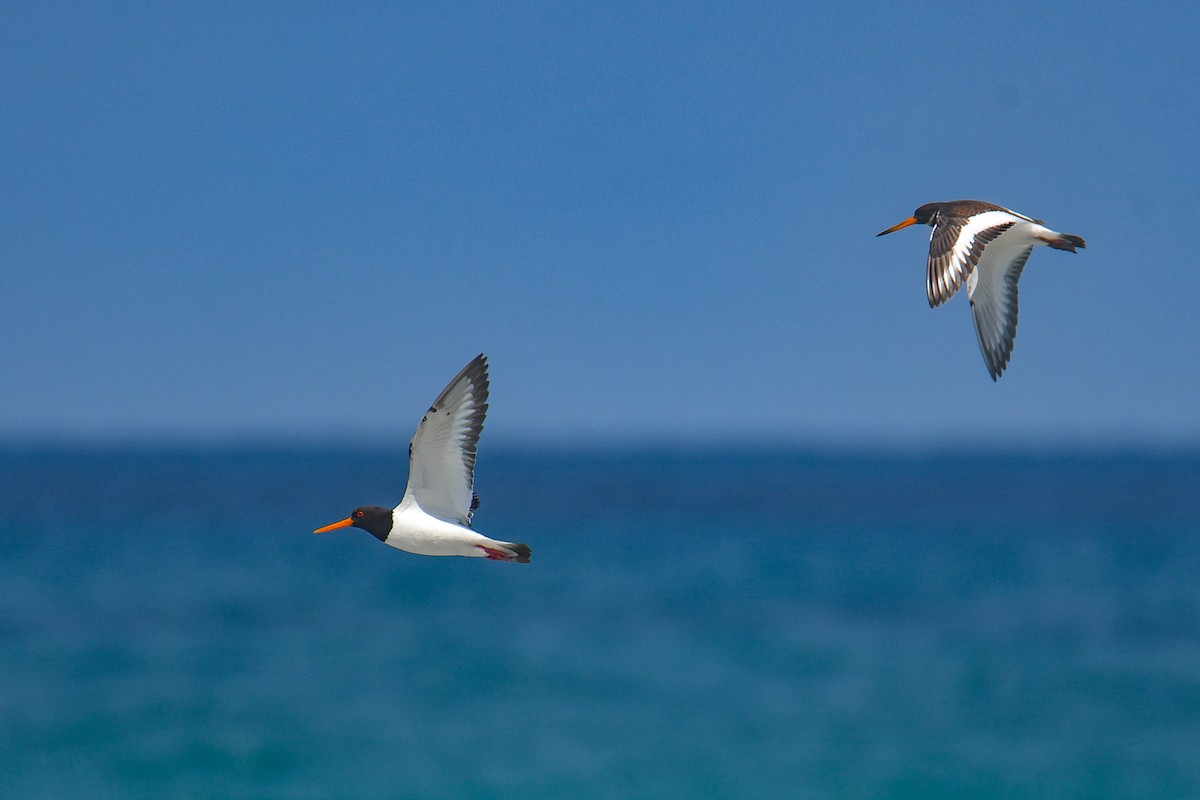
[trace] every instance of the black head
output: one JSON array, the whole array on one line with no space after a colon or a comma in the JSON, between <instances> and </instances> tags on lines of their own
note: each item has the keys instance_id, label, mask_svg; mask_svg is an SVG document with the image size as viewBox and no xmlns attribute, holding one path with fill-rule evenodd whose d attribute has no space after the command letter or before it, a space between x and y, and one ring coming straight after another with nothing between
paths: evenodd
<instances>
[{"instance_id":1,"label":"black head","mask_svg":"<svg viewBox=\"0 0 1200 800\"><path fill-rule=\"evenodd\" d=\"M938 202L924 204L916 210L913 215L894 226L877 234L877 236L882 236L916 224L936 225L939 213L946 204Z\"/></svg>"},{"instance_id":2,"label":"black head","mask_svg":"<svg viewBox=\"0 0 1200 800\"><path fill-rule=\"evenodd\" d=\"M385 541L392 528L393 521L391 509L372 506L358 507L351 513L350 517L333 524L317 529L314 533L322 533L345 527L354 527L364 529L381 541Z\"/></svg>"},{"instance_id":3,"label":"black head","mask_svg":"<svg viewBox=\"0 0 1200 800\"><path fill-rule=\"evenodd\" d=\"M939 213L944 204L939 202L934 202L923 205L916 209L913 214L916 224L931 225L936 224Z\"/></svg>"},{"instance_id":4,"label":"black head","mask_svg":"<svg viewBox=\"0 0 1200 800\"><path fill-rule=\"evenodd\" d=\"M392 509L370 506L356 508L351 516L353 526L368 531L381 541L385 540L390 532L393 524Z\"/></svg>"}]
</instances>

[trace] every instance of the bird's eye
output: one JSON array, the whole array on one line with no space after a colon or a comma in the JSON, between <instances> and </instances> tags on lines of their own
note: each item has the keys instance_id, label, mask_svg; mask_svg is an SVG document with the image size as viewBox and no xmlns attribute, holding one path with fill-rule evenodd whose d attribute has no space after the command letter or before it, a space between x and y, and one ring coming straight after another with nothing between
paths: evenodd
<instances>
[{"instance_id":1,"label":"bird's eye","mask_svg":"<svg viewBox=\"0 0 1200 800\"><path fill-rule=\"evenodd\" d=\"M364 517L364 512L362 511L356 511L355 513L355 517L360 518Z\"/></svg>"}]
</instances>

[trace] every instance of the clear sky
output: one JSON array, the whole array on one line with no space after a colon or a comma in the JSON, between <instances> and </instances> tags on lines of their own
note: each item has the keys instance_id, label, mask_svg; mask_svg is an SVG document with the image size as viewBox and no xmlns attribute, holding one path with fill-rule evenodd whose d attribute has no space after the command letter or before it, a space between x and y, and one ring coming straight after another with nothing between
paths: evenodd
<instances>
[{"instance_id":1,"label":"clear sky","mask_svg":"<svg viewBox=\"0 0 1200 800\"><path fill-rule=\"evenodd\" d=\"M479 350L492 358L491 441L688 439L971 444L978 442L1200 443L1200 277L1195 249L1200 192L1200 12L1185 4L767 3L4 3L0 33L0 438L407 437L436 392ZM994 385L979 354L965 296L931 311L923 293L927 227L874 237L927 201L962 198L996 201L1089 241L1079 255L1039 248L1023 274L1019 333L1010 370Z\"/></svg>"}]
</instances>

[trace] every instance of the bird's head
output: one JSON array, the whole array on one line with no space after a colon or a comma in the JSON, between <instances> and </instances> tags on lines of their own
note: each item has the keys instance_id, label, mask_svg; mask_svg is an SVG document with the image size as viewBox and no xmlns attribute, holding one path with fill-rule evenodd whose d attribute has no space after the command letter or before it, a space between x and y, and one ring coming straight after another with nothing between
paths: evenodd
<instances>
[{"instance_id":1,"label":"bird's head","mask_svg":"<svg viewBox=\"0 0 1200 800\"><path fill-rule=\"evenodd\" d=\"M324 533L346 527L356 527L366 530L381 541L386 539L392 528L393 521L391 509L372 506L355 508L348 518L315 530L314 533Z\"/></svg>"},{"instance_id":2,"label":"bird's head","mask_svg":"<svg viewBox=\"0 0 1200 800\"><path fill-rule=\"evenodd\" d=\"M916 224L929 225L935 225L943 203L936 202L923 205L915 210L912 216L906 219L894 226L877 234L877 236L882 236Z\"/></svg>"}]
</instances>

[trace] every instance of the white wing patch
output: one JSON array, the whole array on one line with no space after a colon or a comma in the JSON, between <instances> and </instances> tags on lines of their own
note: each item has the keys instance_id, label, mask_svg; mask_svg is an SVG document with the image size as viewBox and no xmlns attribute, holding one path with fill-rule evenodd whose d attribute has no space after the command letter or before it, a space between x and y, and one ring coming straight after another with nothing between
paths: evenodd
<instances>
[{"instance_id":1,"label":"white wing patch","mask_svg":"<svg viewBox=\"0 0 1200 800\"><path fill-rule=\"evenodd\" d=\"M489 383L486 357L481 353L453 379L424 416L410 444L410 470L408 486L399 508L414 503L427 513L446 521L469 525L474 505L474 471L478 441L488 406Z\"/></svg>"},{"instance_id":2,"label":"white wing patch","mask_svg":"<svg viewBox=\"0 0 1200 800\"><path fill-rule=\"evenodd\" d=\"M944 303L957 293L963 281L976 267L990 243L1025 218L1004 210L992 210L965 217L952 217L938 221L931 235L927 272L927 295L932 308Z\"/></svg>"}]
</instances>

